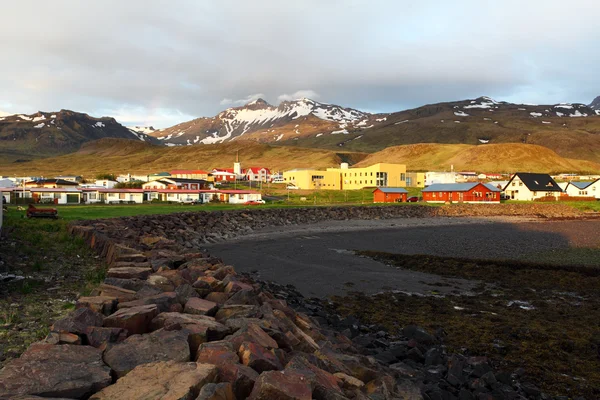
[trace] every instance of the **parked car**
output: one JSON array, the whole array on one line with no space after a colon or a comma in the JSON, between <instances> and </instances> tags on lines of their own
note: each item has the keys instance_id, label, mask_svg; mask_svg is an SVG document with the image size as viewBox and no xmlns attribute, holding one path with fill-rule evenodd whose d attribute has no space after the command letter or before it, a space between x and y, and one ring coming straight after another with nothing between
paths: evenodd
<instances>
[{"instance_id":1,"label":"parked car","mask_svg":"<svg viewBox=\"0 0 600 400\"><path fill-rule=\"evenodd\" d=\"M292 184L291 184L289 184L285 187L289 190L296 190L300 188L298 187L297 186Z\"/></svg>"},{"instance_id":2,"label":"parked car","mask_svg":"<svg viewBox=\"0 0 600 400\"><path fill-rule=\"evenodd\" d=\"M244 203L246 205L256 205L265 204L265 201L261 199L262 200L251 200Z\"/></svg>"},{"instance_id":3,"label":"parked car","mask_svg":"<svg viewBox=\"0 0 600 400\"><path fill-rule=\"evenodd\" d=\"M180 199L179 202L180 204L185 205L193 205L198 204L198 199L187 198L185 199Z\"/></svg>"},{"instance_id":4,"label":"parked car","mask_svg":"<svg viewBox=\"0 0 600 400\"><path fill-rule=\"evenodd\" d=\"M407 198L407 202L417 202L419 201L419 197L415 196L412 196Z\"/></svg>"}]
</instances>

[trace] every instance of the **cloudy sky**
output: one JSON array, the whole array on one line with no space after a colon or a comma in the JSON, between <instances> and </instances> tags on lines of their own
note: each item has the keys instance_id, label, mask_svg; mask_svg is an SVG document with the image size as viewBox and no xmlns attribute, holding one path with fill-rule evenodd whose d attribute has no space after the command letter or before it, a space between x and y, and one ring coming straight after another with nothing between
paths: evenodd
<instances>
[{"instance_id":1,"label":"cloudy sky","mask_svg":"<svg viewBox=\"0 0 600 400\"><path fill-rule=\"evenodd\" d=\"M374 112L396 111L429 103L462 99L486 95L502 100L528 103L589 102L600 93L600 2L596 0L532 0L474 1L412 0L301 0L292 2L277 0L162 1L142 0L95 1L61 0L45 1L23 0L3 3L0 30L0 113L26 113L70 109L98 116L112 116L125 125L151 125L162 128L198 116L211 116L228 107L236 106L259 97L276 104L282 100L303 97Z\"/></svg>"}]
</instances>

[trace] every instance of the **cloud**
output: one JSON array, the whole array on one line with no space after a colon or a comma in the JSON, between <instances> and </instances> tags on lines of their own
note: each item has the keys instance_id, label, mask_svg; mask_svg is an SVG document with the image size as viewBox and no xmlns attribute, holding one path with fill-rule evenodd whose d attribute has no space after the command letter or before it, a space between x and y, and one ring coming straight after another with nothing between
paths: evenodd
<instances>
[{"instance_id":1,"label":"cloud","mask_svg":"<svg viewBox=\"0 0 600 400\"><path fill-rule=\"evenodd\" d=\"M0 65L0 108L17 114L70 109L96 115L126 107L140 111L124 115L144 119L164 118L154 125L163 127L188 116L214 116L226 106L242 105L257 98L252 92L272 103L295 97L309 97L343 106L388 112L432 103L487 95L497 99L536 103L588 102L600 94L600 75L595 72L600 64L600 52L594 50L600 40L600 3L596 0L572 0L566 8L563 0L506 0L501 2L424 0L420 2L369 0L283 2L274 0L204 2L144 0L81 2L58 0L54 2L6 2L1 11L9 16L0 25L0 45L3 61Z\"/></svg>"},{"instance_id":2,"label":"cloud","mask_svg":"<svg viewBox=\"0 0 600 400\"><path fill-rule=\"evenodd\" d=\"M249 95L244 98L236 100L233 100L229 98L225 98L221 100L219 104L225 106L231 106L229 105L239 106L244 105L255 100L265 97L266 96L262 93L258 93L250 95Z\"/></svg>"},{"instance_id":3,"label":"cloud","mask_svg":"<svg viewBox=\"0 0 600 400\"><path fill-rule=\"evenodd\" d=\"M307 98L315 100L319 98L320 96L318 93L312 90L299 90L291 94L285 94L279 95L277 99L279 101L278 102L295 100L303 98Z\"/></svg>"}]
</instances>

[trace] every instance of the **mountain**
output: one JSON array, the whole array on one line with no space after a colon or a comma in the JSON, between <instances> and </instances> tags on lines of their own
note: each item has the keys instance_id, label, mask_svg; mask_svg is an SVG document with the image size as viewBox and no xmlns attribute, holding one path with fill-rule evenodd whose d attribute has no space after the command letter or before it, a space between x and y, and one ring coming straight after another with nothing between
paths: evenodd
<instances>
[{"instance_id":1,"label":"mountain","mask_svg":"<svg viewBox=\"0 0 600 400\"><path fill-rule=\"evenodd\" d=\"M590 103L589 107L595 110L597 114L600 114L600 96L598 96Z\"/></svg>"},{"instance_id":2,"label":"mountain","mask_svg":"<svg viewBox=\"0 0 600 400\"><path fill-rule=\"evenodd\" d=\"M88 115L67 110L62 110L58 112L40 112L29 115L18 114L0 117L0 154L13 160L28 159L68 153L75 151L84 143L104 138L120 138L141 141L147 141L156 142L154 138L144 134L133 132L121 125L113 118L108 117L96 118Z\"/></svg>"},{"instance_id":3,"label":"mountain","mask_svg":"<svg viewBox=\"0 0 600 400\"><path fill-rule=\"evenodd\" d=\"M136 134L150 135L158 131L153 127L151 126L129 126L125 128L127 128L135 134Z\"/></svg>"},{"instance_id":4,"label":"mountain","mask_svg":"<svg viewBox=\"0 0 600 400\"><path fill-rule=\"evenodd\" d=\"M318 102L306 98L293 101L285 101L276 107L261 99L253 101L241 107L230 108L211 118L200 118L173 126L150 134L169 146L178 145L206 144L221 143L235 139L248 138L261 142L275 142L303 137L307 137L325 134L345 134L352 130L373 125L386 118L352 109Z\"/></svg>"},{"instance_id":5,"label":"mountain","mask_svg":"<svg viewBox=\"0 0 600 400\"><path fill-rule=\"evenodd\" d=\"M103 139L86 143L75 153L46 159L20 163L10 163L0 166L3 172L10 175L37 174L50 176L62 174L81 174L85 176L94 176L100 173L150 173L175 169L206 169L231 167L238 151L244 168L253 165L269 167L276 172L296 168L323 168L337 166L344 161L352 165L363 166L379 162L404 163L411 170L449 170L452 164L458 170L474 170L480 172L512 172L519 171L600 173L600 164L587 161L567 159L544 147L517 143L488 145L440 144L423 144L396 146L371 154L309 148L274 145L244 141L236 141L208 146L180 146L170 147L153 145L146 142L118 139Z\"/></svg>"},{"instance_id":6,"label":"mountain","mask_svg":"<svg viewBox=\"0 0 600 400\"><path fill-rule=\"evenodd\" d=\"M389 114L372 127L348 129L348 135L315 135L288 140L283 140L278 144L335 149L343 148L348 151L375 152L390 146L421 143L433 143L483 145L502 143L520 143L541 145L551 149L563 157L600 162L600 111L583 104L567 104L545 105L517 104L496 101L488 97L482 97L475 99L427 105L413 109Z\"/></svg>"}]
</instances>

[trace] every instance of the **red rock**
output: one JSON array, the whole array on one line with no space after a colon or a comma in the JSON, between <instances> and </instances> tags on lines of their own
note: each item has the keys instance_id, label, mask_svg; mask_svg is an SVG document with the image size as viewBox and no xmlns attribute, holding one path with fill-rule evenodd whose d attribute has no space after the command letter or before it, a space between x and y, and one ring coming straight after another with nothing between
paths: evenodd
<instances>
[{"instance_id":1,"label":"red rock","mask_svg":"<svg viewBox=\"0 0 600 400\"><path fill-rule=\"evenodd\" d=\"M103 363L101 351L89 346L59 345L46 345L31 346L22 356L6 365L0 372L0 398L15 398L21 395L36 395L46 397L84 398L111 384L110 369Z\"/></svg>"},{"instance_id":2,"label":"red rock","mask_svg":"<svg viewBox=\"0 0 600 400\"><path fill-rule=\"evenodd\" d=\"M220 305L224 304L227 300L228 300L229 296L227 293L221 292L210 292L205 298L206 300L214 302Z\"/></svg>"},{"instance_id":3,"label":"red rock","mask_svg":"<svg viewBox=\"0 0 600 400\"><path fill-rule=\"evenodd\" d=\"M239 357L236 352L234 352L232 344L226 341L216 341L212 342L204 343L199 346L195 360L196 362L212 364L219 366L226 364L239 363Z\"/></svg>"},{"instance_id":4,"label":"red rock","mask_svg":"<svg viewBox=\"0 0 600 400\"><path fill-rule=\"evenodd\" d=\"M112 268L108 270L107 275L109 277L125 279L135 279L135 278L144 280L154 271L149 267L118 267L116 268Z\"/></svg>"},{"instance_id":5,"label":"red rock","mask_svg":"<svg viewBox=\"0 0 600 400\"><path fill-rule=\"evenodd\" d=\"M61 344L80 345L81 343L81 339L79 335L65 332L60 332L59 334L58 332L59 338L59 343Z\"/></svg>"},{"instance_id":6,"label":"red rock","mask_svg":"<svg viewBox=\"0 0 600 400\"><path fill-rule=\"evenodd\" d=\"M157 306L153 304L149 305L146 305L122 309L107 317L104 321L104 327L113 327L126 329L129 335L148 333L150 322L159 314Z\"/></svg>"},{"instance_id":7,"label":"red rock","mask_svg":"<svg viewBox=\"0 0 600 400\"><path fill-rule=\"evenodd\" d=\"M113 328L93 327L89 327L85 334L85 339L87 343L91 346L104 350L104 349L108 343L117 343L122 341L126 339L127 335L127 330L120 328Z\"/></svg>"},{"instance_id":8,"label":"red rock","mask_svg":"<svg viewBox=\"0 0 600 400\"><path fill-rule=\"evenodd\" d=\"M218 280L222 281L226 276L231 275L236 275L235 269L231 266L224 266L217 269L218 270L208 272L207 275L211 276Z\"/></svg>"},{"instance_id":9,"label":"red rock","mask_svg":"<svg viewBox=\"0 0 600 400\"><path fill-rule=\"evenodd\" d=\"M313 396L319 398L324 398L329 397L326 395L336 392L341 393L340 382L338 378L332 374L312 364L302 356L296 355L288 362L285 368L287 370L293 370L298 372L305 376L309 379L313 392Z\"/></svg>"},{"instance_id":10,"label":"red rock","mask_svg":"<svg viewBox=\"0 0 600 400\"><path fill-rule=\"evenodd\" d=\"M155 304L160 312L165 312L169 311L172 305L179 304L178 301L177 294L174 292L164 292L145 298L122 303L119 303L118 308L120 310L122 309Z\"/></svg>"},{"instance_id":11,"label":"red rock","mask_svg":"<svg viewBox=\"0 0 600 400\"><path fill-rule=\"evenodd\" d=\"M214 316L218 309L218 305L214 302L202 299L195 297L191 297L187 302L184 308L184 312L189 314L204 315Z\"/></svg>"},{"instance_id":12,"label":"red rock","mask_svg":"<svg viewBox=\"0 0 600 400\"><path fill-rule=\"evenodd\" d=\"M269 350L261 345L251 342L243 342L238 351L238 354L242 363L250 367L259 372L274 370L279 370L283 368L281 363L275 354L273 350Z\"/></svg>"},{"instance_id":13,"label":"red rock","mask_svg":"<svg viewBox=\"0 0 600 400\"><path fill-rule=\"evenodd\" d=\"M259 317L261 314L258 307L249 305L223 305L217 312L215 316L218 321L225 320L232 318L244 317L247 318Z\"/></svg>"},{"instance_id":14,"label":"red rock","mask_svg":"<svg viewBox=\"0 0 600 400\"><path fill-rule=\"evenodd\" d=\"M88 327L93 326L102 326L104 318L104 316L87 308L80 308L70 313L65 317L55 322L51 327L51 331L58 332L67 332L79 334L83 334L87 332Z\"/></svg>"},{"instance_id":15,"label":"red rock","mask_svg":"<svg viewBox=\"0 0 600 400\"><path fill-rule=\"evenodd\" d=\"M217 373L216 366L189 362L181 363L171 361L167 362L162 361L141 365L137 367L124 377L120 379L114 384L93 395L89 400L135 400L140 399L155 400L162 399L166 400L193 399L203 386L215 381Z\"/></svg>"},{"instance_id":16,"label":"red rock","mask_svg":"<svg viewBox=\"0 0 600 400\"><path fill-rule=\"evenodd\" d=\"M232 384L228 382L216 384L214 383L210 383L204 386L201 390L196 400L236 400L233 390Z\"/></svg>"},{"instance_id":17,"label":"red rock","mask_svg":"<svg viewBox=\"0 0 600 400\"><path fill-rule=\"evenodd\" d=\"M125 302L135 300L136 291L125 289L120 287L102 283L99 287L100 295L103 296L112 297L116 298L118 302Z\"/></svg>"},{"instance_id":18,"label":"red rock","mask_svg":"<svg viewBox=\"0 0 600 400\"><path fill-rule=\"evenodd\" d=\"M101 296L94 296L92 297L81 297L77 300L76 304L76 308L82 308L86 307L92 310L105 315L109 315L114 312L117 304L117 300L115 297Z\"/></svg>"},{"instance_id":19,"label":"red rock","mask_svg":"<svg viewBox=\"0 0 600 400\"><path fill-rule=\"evenodd\" d=\"M226 293L234 293L243 290L253 290L253 289L252 285L245 283L237 281L231 281L225 286L224 291Z\"/></svg>"},{"instance_id":20,"label":"red rock","mask_svg":"<svg viewBox=\"0 0 600 400\"><path fill-rule=\"evenodd\" d=\"M131 336L124 341L113 346L104 353L104 360L111 368L119 378L124 376L136 367L140 365L160 361L167 361L186 362L190 361L190 351L186 333L181 331L171 331L159 330L148 334Z\"/></svg>"},{"instance_id":21,"label":"red rock","mask_svg":"<svg viewBox=\"0 0 600 400\"><path fill-rule=\"evenodd\" d=\"M273 339L263 330L258 326L254 324L248 324L248 326L239 330L232 335L228 340L233 344L234 349L238 349L243 342L250 342L255 343L263 347L268 348L278 348L277 342Z\"/></svg>"},{"instance_id":22,"label":"red rock","mask_svg":"<svg viewBox=\"0 0 600 400\"><path fill-rule=\"evenodd\" d=\"M234 393L237 399L244 399L248 398L254 386L256 379L258 379L259 374L251 368L245 365L228 363L218 366L218 380L221 382L230 382L233 386Z\"/></svg>"},{"instance_id":23,"label":"red rock","mask_svg":"<svg viewBox=\"0 0 600 400\"><path fill-rule=\"evenodd\" d=\"M210 289L209 290L222 292L224 288L224 284L219 280L211 276L202 276L197 279L197 280L192 286L196 288L204 288L206 284L208 284Z\"/></svg>"},{"instance_id":24,"label":"red rock","mask_svg":"<svg viewBox=\"0 0 600 400\"><path fill-rule=\"evenodd\" d=\"M310 384L304 376L295 372L289 371L270 371L262 373L256 381L252 392L249 398L251 400L265 400L269 399L288 400L312 400L312 392Z\"/></svg>"}]
</instances>

